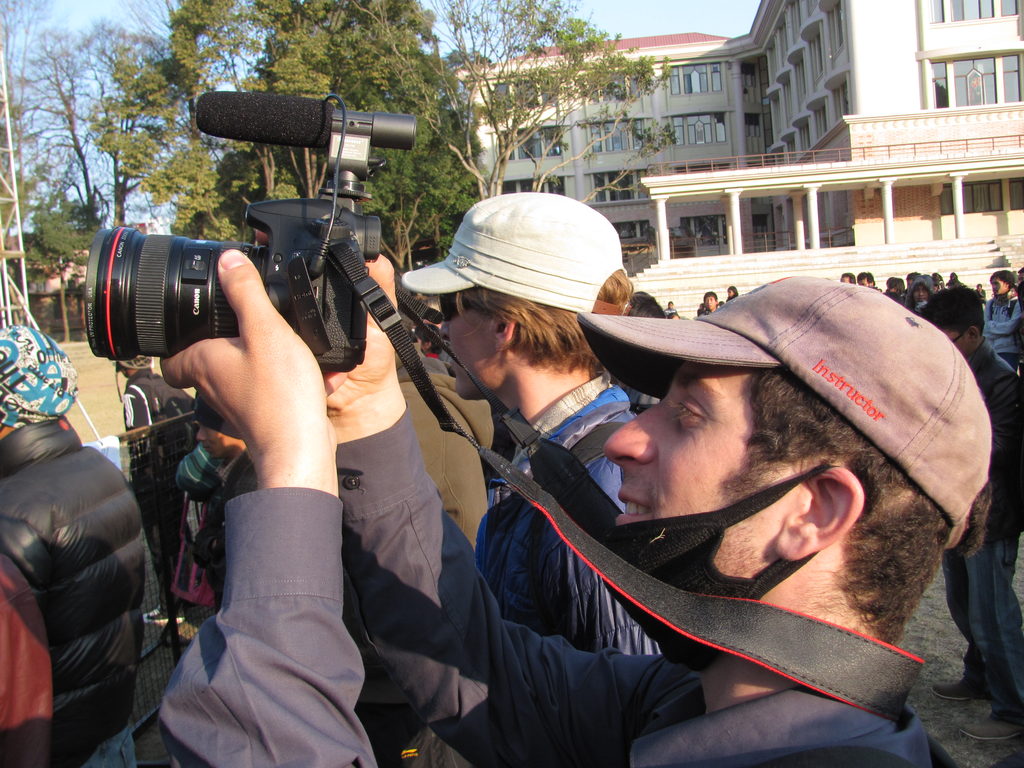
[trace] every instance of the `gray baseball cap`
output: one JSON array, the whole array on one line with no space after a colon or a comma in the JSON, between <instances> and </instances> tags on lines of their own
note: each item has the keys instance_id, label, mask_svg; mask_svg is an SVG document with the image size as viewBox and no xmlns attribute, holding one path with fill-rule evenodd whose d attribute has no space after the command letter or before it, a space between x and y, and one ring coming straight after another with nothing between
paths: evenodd
<instances>
[{"instance_id":1,"label":"gray baseball cap","mask_svg":"<svg viewBox=\"0 0 1024 768\"><path fill-rule=\"evenodd\" d=\"M954 522L950 543L960 540L973 502L987 481L992 429L985 405L967 362L940 330L876 290L817 278L787 278L741 296L694 322L588 314L579 315L584 333L597 356L613 376L644 393L664 396L679 365L685 361L759 368L786 367L830 405L907 474Z\"/></svg>"}]
</instances>

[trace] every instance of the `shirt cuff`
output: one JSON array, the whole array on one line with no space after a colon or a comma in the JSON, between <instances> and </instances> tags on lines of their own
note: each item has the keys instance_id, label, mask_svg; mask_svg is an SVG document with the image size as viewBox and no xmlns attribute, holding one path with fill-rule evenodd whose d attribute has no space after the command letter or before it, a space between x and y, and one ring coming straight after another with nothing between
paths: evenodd
<instances>
[{"instance_id":1,"label":"shirt cuff","mask_svg":"<svg viewBox=\"0 0 1024 768\"><path fill-rule=\"evenodd\" d=\"M338 498L324 492L305 488L275 488L257 491L234 498L226 506L226 532L227 574L224 604L228 605L233 600L289 595L311 595L340 600L342 592L341 541L341 504Z\"/></svg>"},{"instance_id":2,"label":"shirt cuff","mask_svg":"<svg viewBox=\"0 0 1024 768\"><path fill-rule=\"evenodd\" d=\"M336 455L340 497L343 503L345 518L355 520L386 514L405 504L413 497L433 489L433 484L426 475L420 449L408 410L393 427L370 436L338 445Z\"/></svg>"}]
</instances>

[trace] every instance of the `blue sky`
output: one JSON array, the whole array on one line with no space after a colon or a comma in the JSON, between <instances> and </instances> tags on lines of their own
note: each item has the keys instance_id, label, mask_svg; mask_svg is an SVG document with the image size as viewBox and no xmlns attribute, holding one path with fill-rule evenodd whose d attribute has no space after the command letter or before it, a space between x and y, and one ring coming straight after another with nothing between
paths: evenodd
<instances>
[{"instance_id":1,"label":"blue sky","mask_svg":"<svg viewBox=\"0 0 1024 768\"><path fill-rule=\"evenodd\" d=\"M620 34L624 37L637 37L671 33L698 32L733 37L748 33L758 5L757 0L622 0L581 0L577 13L611 34ZM123 15L124 0L54 0L52 22L54 26L78 30L87 28L93 21L104 17L114 22Z\"/></svg>"}]
</instances>

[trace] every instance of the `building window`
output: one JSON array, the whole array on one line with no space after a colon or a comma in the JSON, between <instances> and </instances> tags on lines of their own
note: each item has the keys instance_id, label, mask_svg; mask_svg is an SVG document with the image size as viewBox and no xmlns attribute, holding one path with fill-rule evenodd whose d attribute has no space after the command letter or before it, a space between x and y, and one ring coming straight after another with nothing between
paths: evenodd
<instances>
[{"instance_id":1,"label":"building window","mask_svg":"<svg viewBox=\"0 0 1024 768\"><path fill-rule=\"evenodd\" d=\"M990 58L957 61L953 62L954 84L957 106L977 106L996 103L995 72L995 58Z\"/></svg>"},{"instance_id":2,"label":"building window","mask_svg":"<svg viewBox=\"0 0 1024 768\"><path fill-rule=\"evenodd\" d=\"M816 134L819 139L825 135L828 130L827 107L824 105L813 111L813 116Z\"/></svg>"},{"instance_id":3,"label":"building window","mask_svg":"<svg viewBox=\"0 0 1024 768\"><path fill-rule=\"evenodd\" d=\"M561 156L563 148L561 143L555 139L558 128L546 128L537 132L525 143L516 150L516 159L523 160L534 160L544 156L551 157L557 157Z\"/></svg>"},{"instance_id":4,"label":"building window","mask_svg":"<svg viewBox=\"0 0 1024 768\"><path fill-rule=\"evenodd\" d=\"M824 63L822 47L822 43L820 35L811 39L809 43L809 50L811 65L812 77L816 80L822 75Z\"/></svg>"},{"instance_id":5,"label":"building window","mask_svg":"<svg viewBox=\"0 0 1024 768\"><path fill-rule=\"evenodd\" d=\"M953 21L958 21L973 20L987 18L992 18L994 14L993 0L952 0Z\"/></svg>"},{"instance_id":6,"label":"building window","mask_svg":"<svg viewBox=\"0 0 1024 768\"><path fill-rule=\"evenodd\" d=\"M991 104L1017 102L1021 101L1020 58L1017 54L997 58L991 57L933 63L933 76L934 100L936 108L979 106ZM950 69L953 77L952 94L949 85ZM1002 86L997 88L997 82Z\"/></svg>"},{"instance_id":7,"label":"building window","mask_svg":"<svg viewBox=\"0 0 1024 768\"><path fill-rule=\"evenodd\" d=\"M594 153L639 150L643 144L643 119L612 121L601 123L595 123L590 125L591 148Z\"/></svg>"},{"instance_id":8,"label":"building window","mask_svg":"<svg viewBox=\"0 0 1024 768\"><path fill-rule=\"evenodd\" d=\"M812 146L810 130L810 126L806 121L798 127L801 148L808 149Z\"/></svg>"},{"instance_id":9,"label":"building window","mask_svg":"<svg viewBox=\"0 0 1024 768\"><path fill-rule=\"evenodd\" d=\"M651 223L647 220L614 222L612 223L617 232L620 240L639 239L648 239L652 231Z\"/></svg>"},{"instance_id":10,"label":"building window","mask_svg":"<svg viewBox=\"0 0 1024 768\"><path fill-rule=\"evenodd\" d=\"M687 143L694 144L726 143L727 139L724 113L711 113L709 114L699 114L682 116L685 126ZM677 125L676 118L673 118L673 127Z\"/></svg>"},{"instance_id":11,"label":"building window","mask_svg":"<svg viewBox=\"0 0 1024 768\"><path fill-rule=\"evenodd\" d=\"M760 115L755 113L745 113L745 135L750 138L760 137L762 133Z\"/></svg>"},{"instance_id":12,"label":"building window","mask_svg":"<svg viewBox=\"0 0 1024 768\"><path fill-rule=\"evenodd\" d=\"M931 0L931 14L933 23L970 21L993 18L997 16L1005 17L1017 15L1019 11L1019 0Z\"/></svg>"},{"instance_id":13,"label":"building window","mask_svg":"<svg viewBox=\"0 0 1024 768\"><path fill-rule=\"evenodd\" d=\"M680 145L688 143L693 144L725 143L727 139L724 113L714 113L710 114L682 115L671 117L675 144Z\"/></svg>"},{"instance_id":14,"label":"building window","mask_svg":"<svg viewBox=\"0 0 1024 768\"><path fill-rule=\"evenodd\" d=\"M721 63L716 63L675 66L670 70L670 91L672 95L714 92L720 92L722 88Z\"/></svg>"},{"instance_id":15,"label":"building window","mask_svg":"<svg viewBox=\"0 0 1024 768\"><path fill-rule=\"evenodd\" d=\"M804 60L801 58L795 62L793 76L796 83L797 109L799 110L802 104L806 94L806 81Z\"/></svg>"},{"instance_id":16,"label":"building window","mask_svg":"<svg viewBox=\"0 0 1024 768\"><path fill-rule=\"evenodd\" d=\"M1020 71L1019 57L1015 55L1011 55L1002 57L1003 79L1003 85L1002 102L1017 102L1021 100Z\"/></svg>"},{"instance_id":17,"label":"building window","mask_svg":"<svg viewBox=\"0 0 1024 768\"><path fill-rule=\"evenodd\" d=\"M851 114L849 99L848 84L844 81L840 87L832 91L833 104L835 113L839 116L843 116Z\"/></svg>"},{"instance_id":18,"label":"building window","mask_svg":"<svg viewBox=\"0 0 1024 768\"><path fill-rule=\"evenodd\" d=\"M936 108L949 108L949 99L947 73L947 65L943 62L937 62L933 64L933 77L934 103Z\"/></svg>"},{"instance_id":19,"label":"building window","mask_svg":"<svg viewBox=\"0 0 1024 768\"><path fill-rule=\"evenodd\" d=\"M508 194L533 191L533 179L508 180L503 181L502 194ZM547 193L565 195L564 182L564 178L560 177L549 177L542 186L541 191Z\"/></svg>"},{"instance_id":20,"label":"building window","mask_svg":"<svg viewBox=\"0 0 1024 768\"><path fill-rule=\"evenodd\" d=\"M828 19L831 41L831 46L833 53L837 52L843 48L845 44L845 12L841 0L828 14Z\"/></svg>"},{"instance_id":21,"label":"building window","mask_svg":"<svg viewBox=\"0 0 1024 768\"><path fill-rule=\"evenodd\" d=\"M630 173L620 176L620 172L603 172L591 174L592 188L596 192L593 198L594 202L609 202L631 200L646 197L640 187L637 173Z\"/></svg>"},{"instance_id":22,"label":"building window","mask_svg":"<svg viewBox=\"0 0 1024 768\"><path fill-rule=\"evenodd\" d=\"M964 213L998 212L1003 210L1001 184L999 180L989 182L969 182L963 184ZM940 199L942 215L952 215L954 211L952 193L952 185L946 184L943 188ZM1011 186L1011 202L1013 192Z\"/></svg>"},{"instance_id":23,"label":"building window","mask_svg":"<svg viewBox=\"0 0 1024 768\"><path fill-rule=\"evenodd\" d=\"M1010 210L1020 210L1024 209L1024 179L1011 179L1009 182L1010 204L1009 206Z\"/></svg>"},{"instance_id":24,"label":"building window","mask_svg":"<svg viewBox=\"0 0 1024 768\"><path fill-rule=\"evenodd\" d=\"M755 64L743 62L740 64L741 70L742 84L745 89L754 89L757 84Z\"/></svg>"}]
</instances>

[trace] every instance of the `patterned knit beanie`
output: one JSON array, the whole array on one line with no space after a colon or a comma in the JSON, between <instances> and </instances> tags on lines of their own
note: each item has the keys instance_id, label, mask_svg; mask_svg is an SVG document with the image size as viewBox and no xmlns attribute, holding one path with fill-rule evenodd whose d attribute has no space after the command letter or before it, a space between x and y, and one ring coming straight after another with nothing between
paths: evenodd
<instances>
[{"instance_id":1,"label":"patterned knit beanie","mask_svg":"<svg viewBox=\"0 0 1024 768\"><path fill-rule=\"evenodd\" d=\"M69 358L50 337L32 328L23 326L12 326L0 329L0 425L15 428L56 418L67 412L73 404L77 395L77 372Z\"/></svg>"}]
</instances>

